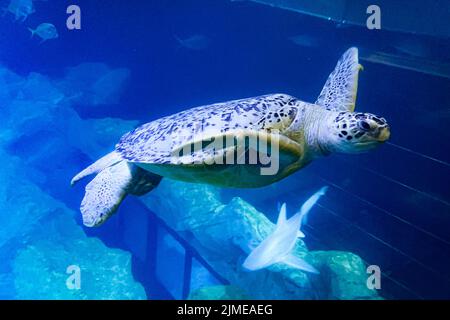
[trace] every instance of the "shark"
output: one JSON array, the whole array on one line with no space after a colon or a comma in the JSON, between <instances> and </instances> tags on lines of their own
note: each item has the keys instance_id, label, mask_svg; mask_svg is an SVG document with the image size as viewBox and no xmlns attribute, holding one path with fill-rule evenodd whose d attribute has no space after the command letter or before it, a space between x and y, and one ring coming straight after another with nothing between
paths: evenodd
<instances>
[{"instance_id":1,"label":"shark","mask_svg":"<svg viewBox=\"0 0 450 320\"><path fill-rule=\"evenodd\" d=\"M276 226L273 232L257 246L250 253L241 266L250 271L254 271L266 268L276 263L284 263L292 267L311 273L319 274L318 270L304 260L292 254L296 242L298 237L304 237L304 233L300 229L302 223L305 219L307 214L321 197L326 193L328 186L324 186L310 197L301 207L299 211L287 220L286 207L285 203L281 206Z\"/></svg>"}]
</instances>

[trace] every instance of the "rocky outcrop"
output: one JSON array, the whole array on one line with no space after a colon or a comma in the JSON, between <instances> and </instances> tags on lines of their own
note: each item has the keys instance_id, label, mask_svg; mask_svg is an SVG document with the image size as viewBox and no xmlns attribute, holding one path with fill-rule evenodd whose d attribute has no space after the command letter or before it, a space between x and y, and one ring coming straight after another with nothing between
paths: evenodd
<instances>
[{"instance_id":1,"label":"rocky outcrop","mask_svg":"<svg viewBox=\"0 0 450 320\"><path fill-rule=\"evenodd\" d=\"M50 189L58 190L61 195L70 193L69 178L76 170L74 156L84 153L94 157L100 153L106 153L122 134L135 126L136 122L117 119L83 120L71 107L72 100L48 77L35 73L24 76L17 75L6 68L0 67L0 89L2 121L0 128L0 248L0 299L146 299L146 294L142 285L134 280L131 265L131 254L122 250L109 248L97 238L89 238L75 219L79 214L66 206L65 202L51 195ZM81 271L81 289L70 290L65 284L69 274L65 272L70 265L77 265ZM101 94L115 88L104 88L101 83L96 87ZM74 88L65 78L65 88ZM122 71L109 76L121 78Z\"/></svg>"},{"instance_id":2,"label":"rocky outcrop","mask_svg":"<svg viewBox=\"0 0 450 320\"><path fill-rule=\"evenodd\" d=\"M334 251L325 252L321 251L310 252L303 241L299 239L294 250L295 254L311 263L321 271L320 275L309 274L281 263L273 265L269 268L253 272L246 271L241 266L252 245L259 243L273 231L274 225L265 215L257 210L250 204L239 198L234 198L228 203L223 203L218 189L210 186L172 181L164 179L156 190L143 198L144 203L155 212L172 228L188 239L191 244L213 268L234 286L239 288L249 297L255 299L369 299L378 298L377 293L366 286L367 277L364 264L359 257L351 253Z\"/></svg>"}]
</instances>

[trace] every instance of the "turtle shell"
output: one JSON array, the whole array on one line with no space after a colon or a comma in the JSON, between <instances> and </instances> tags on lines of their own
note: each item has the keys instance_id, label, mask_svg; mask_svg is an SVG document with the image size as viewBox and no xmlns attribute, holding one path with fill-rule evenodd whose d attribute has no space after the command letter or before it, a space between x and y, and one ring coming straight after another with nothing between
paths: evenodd
<instances>
[{"instance_id":1,"label":"turtle shell","mask_svg":"<svg viewBox=\"0 0 450 320\"><path fill-rule=\"evenodd\" d=\"M303 165L304 143L292 140L283 134L283 130L289 126L295 117L296 99L284 94L269 95L203 106L191 109L144 124L133 131L123 136L116 146L116 151L125 159L148 171L167 177L183 181L207 183L232 187L256 187L270 184L285 177Z\"/></svg>"}]
</instances>

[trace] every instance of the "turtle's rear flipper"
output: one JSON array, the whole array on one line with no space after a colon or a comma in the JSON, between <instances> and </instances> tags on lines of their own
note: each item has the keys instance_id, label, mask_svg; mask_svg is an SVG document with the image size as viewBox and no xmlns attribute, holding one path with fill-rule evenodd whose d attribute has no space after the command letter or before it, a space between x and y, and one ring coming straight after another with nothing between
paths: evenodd
<instances>
[{"instance_id":1,"label":"turtle's rear flipper","mask_svg":"<svg viewBox=\"0 0 450 320\"><path fill-rule=\"evenodd\" d=\"M89 227L98 226L107 220L117 209L122 201L128 193L139 195L143 195L156 187L161 179L161 177L147 172L125 161L122 161L114 165L106 168L98 173L96 177L86 186L85 195L80 206L83 220L83 224Z\"/></svg>"},{"instance_id":2,"label":"turtle's rear flipper","mask_svg":"<svg viewBox=\"0 0 450 320\"><path fill-rule=\"evenodd\" d=\"M123 160L117 152L114 151L104 156L83 170L79 173L72 179L71 184L72 186L76 184L78 181L87 176L101 171L106 168L118 163Z\"/></svg>"}]
</instances>

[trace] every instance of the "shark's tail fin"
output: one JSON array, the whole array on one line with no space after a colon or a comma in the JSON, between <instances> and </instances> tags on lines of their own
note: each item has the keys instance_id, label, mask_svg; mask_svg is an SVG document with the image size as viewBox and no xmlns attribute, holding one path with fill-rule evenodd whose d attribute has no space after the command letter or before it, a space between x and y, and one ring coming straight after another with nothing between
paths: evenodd
<instances>
[{"instance_id":1,"label":"shark's tail fin","mask_svg":"<svg viewBox=\"0 0 450 320\"><path fill-rule=\"evenodd\" d=\"M307 214L319 199L321 196L325 195L328 189L328 186L324 186L319 190L305 202L302 206L300 210L296 215L299 220L299 228L297 236L300 238L304 238L305 236L301 229L303 225L307 224L308 219L308 215Z\"/></svg>"},{"instance_id":2,"label":"shark's tail fin","mask_svg":"<svg viewBox=\"0 0 450 320\"><path fill-rule=\"evenodd\" d=\"M299 213L296 213L300 215L302 220L306 217L306 215L316 203L319 199L321 196L325 195L326 191L328 190L328 186L324 186L309 198L302 206Z\"/></svg>"},{"instance_id":3,"label":"shark's tail fin","mask_svg":"<svg viewBox=\"0 0 450 320\"><path fill-rule=\"evenodd\" d=\"M329 187L327 186L325 186L321 188L317 193L317 194L321 196L326 194L327 191Z\"/></svg>"}]
</instances>

